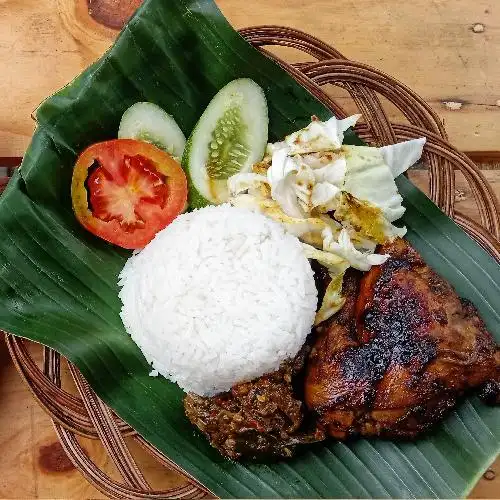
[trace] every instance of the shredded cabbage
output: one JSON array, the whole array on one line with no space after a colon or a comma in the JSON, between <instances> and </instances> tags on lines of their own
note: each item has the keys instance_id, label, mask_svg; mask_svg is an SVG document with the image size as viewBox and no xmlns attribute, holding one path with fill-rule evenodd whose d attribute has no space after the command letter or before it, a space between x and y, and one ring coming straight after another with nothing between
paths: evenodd
<instances>
[{"instance_id":1,"label":"shredded cabbage","mask_svg":"<svg viewBox=\"0 0 500 500\"><path fill-rule=\"evenodd\" d=\"M395 226L385 218L384 213L378 206L367 201L357 199L356 197L347 192L342 192L334 214L336 219L345 227L351 229L356 228L357 236L366 240L370 240L378 244L383 244L391 241L406 234L406 227L400 228Z\"/></svg>"},{"instance_id":2,"label":"shredded cabbage","mask_svg":"<svg viewBox=\"0 0 500 500\"><path fill-rule=\"evenodd\" d=\"M349 262L335 254L317 249L309 245L303 243L304 253L308 259L314 259L327 268L330 276L331 280L326 290L320 307L316 314L314 325L316 325L324 321L341 309L345 302L345 298L342 295L342 285L345 272L349 266Z\"/></svg>"},{"instance_id":3,"label":"shredded cabbage","mask_svg":"<svg viewBox=\"0 0 500 500\"><path fill-rule=\"evenodd\" d=\"M426 140L426 138L419 138L379 148L380 153L381 152L385 162L389 167L394 179L404 172L417 162L421 158Z\"/></svg>"},{"instance_id":4,"label":"shredded cabbage","mask_svg":"<svg viewBox=\"0 0 500 500\"><path fill-rule=\"evenodd\" d=\"M289 146L291 155L323 151L330 151L338 149L342 146L345 131L352 126L354 126L361 115L354 115L340 121L335 117L330 118L327 122L322 122L318 120L314 120L305 128L293 133L286 137L284 142Z\"/></svg>"},{"instance_id":5,"label":"shredded cabbage","mask_svg":"<svg viewBox=\"0 0 500 500\"><path fill-rule=\"evenodd\" d=\"M372 253L365 253L356 249L351 240L348 232L346 229L342 229L336 240L333 233L329 228L325 228L322 234L323 238L323 247L325 251L330 252L345 259L353 268L363 271L367 271L374 265L379 265L385 262L389 256Z\"/></svg>"},{"instance_id":6,"label":"shredded cabbage","mask_svg":"<svg viewBox=\"0 0 500 500\"><path fill-rule=\"evenodd\" d=\"M288 148L284 147L273 152L271 166L267 172L267 178L271 188L271 195L274 200L278 202L288 216L302 218L306 215L300 206L295 188L296 175L299 169L299 165L295 158L290 157Z\"/></svg>"},{"instance_id":7,"label":"shredded cabbage","mask_svg":"<svg viewBox=\"0 0 500 500\"><path fill-rule=\"evenodd\" d=\"M343 190L348 192L360 200L367 201L381 209L384 215L389 222L399 219L403 214L405 210L402 204L402 198L398 192L392 173L388 165L384 161L382 153L376 148L357 146L346 146L347 153L346 157L347 167Z\"/></svg>"},{"instance_id":8,"label":"shredded cabbage","mask_svg":"<svg viewBox=\"0 0 500 500\"><path fill-rule=\"evenodd\" d=\"M391 224L403 215L405 209L394 179L420 159L426 139L417 139L379 148L363 146L342 145L345 131L356 123L360 115L355 115L343 120L332 118L325 122L314 119L307 127L291 134L283 141L268 145L266 159L254 165L252 173L240 173L228 179L228 188L232 197L229 202L235 206L257 211L284 225L286 229L302 241L306 256L327 267L331 280L316 318L316 324L327 319L341 308L344 302L341 292L344 273L349 266L363 271L387 261L388 256L376 254L376 246L403 236L407 230Z\"/></svg>"},{"instance_id":9,"label":"shredded cabbage","mask_svg":"<svg viewBox=\"0 0 500 500\"><path fill-rule=\"evenodd\" d=\"M252 211L261 213L281 224L292 234L309 244L321 248L323 243L322 233L325 228L330 228L333 232L338 233L342 226L337 222L329 217L322 216L307 218L296 218L288 216L281 208L277 202L271 199L261 198L248 194L240 194L229 199L229 203L233 206L248 209Z\"/></svg>"},{"instance_id":10,"label":"shredded cabbage","mask_svg":"<svg viewBox=\"0 0 500 500\"><path fill-rule=\"evenodd\" d=\"M340 310L344 306L346 299L342 295L343 278L345 273L344 272L334 276L329 275L332 279L328 285L320 307L316 314L314 324L315 326L328 319Z\"/></svg>"},{"instance_id":11,"label":"shredded cabbage","mask_svg":"<svg viewBox=\"0 0 500 500\"><path fill-rule=\"evenodd\" d=\"M238 173L232 176L228 180L228 189L231 195L236 195L247 191L255 188L259 188L262 183L267 183L267 178L266 176L250 172L245 173Z\"/></svg>"}]
</instances>

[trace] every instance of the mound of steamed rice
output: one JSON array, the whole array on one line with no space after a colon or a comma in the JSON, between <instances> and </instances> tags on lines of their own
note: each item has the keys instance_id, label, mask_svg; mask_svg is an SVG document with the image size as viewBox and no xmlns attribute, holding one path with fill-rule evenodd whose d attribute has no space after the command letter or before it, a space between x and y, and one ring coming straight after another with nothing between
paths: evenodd
<instances>
[{"instance_id":1,"label":"mound of steamed rice","mask_svg":"<svg viewBox=\"0 0 500 500\"><path fill-rule=\"evenodd\" d=\"M185 390L207 396L228 390L236 383L247 381L277 369L282 361L296 355L310 332L316 312L317 294L312 270L297 238L285 232L282 226L262 215L227 205L209 207L182 215L162 231L141 251L128 260L120 275L121 317L126 329L153 368Z\"/></svg>"}]
</instances>

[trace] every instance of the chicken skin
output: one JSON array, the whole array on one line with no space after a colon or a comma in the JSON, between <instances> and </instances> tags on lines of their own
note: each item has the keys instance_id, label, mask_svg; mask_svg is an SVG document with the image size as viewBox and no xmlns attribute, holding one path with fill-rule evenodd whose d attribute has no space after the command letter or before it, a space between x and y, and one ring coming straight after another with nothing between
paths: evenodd
<instances>
[{"instance_id":1,"label":"chicken skin","mask_svg":"<svg viewBox=\"0 0 500 500\"><path fill-rule=\"evenodd\" d=\"M390 258L382 265L373 267L367 274L352 272L345 277L343 291L348 300L340 312L317 328L317 336L306 366L305 399L307 407L317 415L319 427L334 438L343 439L353 435L413 438L439 421L466 391L477 388L486 401L494 404L498 402L500 390L500 351L471 302L459 298L451 286L431 269L405 240L399 239L382 247L380 253L390 254Z\"/></svg>"}]
</instances>

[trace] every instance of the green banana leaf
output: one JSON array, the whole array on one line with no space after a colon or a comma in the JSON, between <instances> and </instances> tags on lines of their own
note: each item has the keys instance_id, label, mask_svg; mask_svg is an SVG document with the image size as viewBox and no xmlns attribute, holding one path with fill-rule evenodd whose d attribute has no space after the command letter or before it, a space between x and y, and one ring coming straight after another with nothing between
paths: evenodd
<instances>
[{"instance_id":1,"label":"green banana leaf","mask_svg":"<svg viewBox=\"0 0 500 500\"><path fill-rule=\"evenodd\" d=\"M78 153L91 143L115 137L122 112L136 100L154 101L172 114L187 135L214 94L230 80L240 77L251 77L265 89L269 105L271 141L305 125L313 113L324 119L331 113L273 63L245 42L230 26L211 0L147 0L123 31L111 50L76 80L43 103L37 111L38 127L22 164L0 200L0 328L54 348L76 364L97 394L138 432L216 494L225 497L458 497L467 493L500 450L500 422L498 411L483 405L474 397L465 400L434 432L419 441L399 443L381 440L358 440L345 444L332 441L312 446L293 460L272 464L234 463L223 459L193 429L183 414L181 389L161 378L148 377L149 366L122 326L119 315L117 276L129 254L96 238L80 227L71 210L70 187L72 168ZM409 227L408 238L428 263L453 284L460 295L474 302L490 330L500 342L500 271L495 262L404 177L398 181L407 209L403 222Z\"/></svg>"}]
</instances>

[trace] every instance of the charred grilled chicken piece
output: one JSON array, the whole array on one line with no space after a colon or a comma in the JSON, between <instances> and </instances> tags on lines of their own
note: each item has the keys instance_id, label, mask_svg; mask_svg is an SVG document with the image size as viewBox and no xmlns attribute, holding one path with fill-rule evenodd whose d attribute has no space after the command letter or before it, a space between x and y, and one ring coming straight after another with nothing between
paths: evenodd
<instances>
[{"instance_id":1,"label":"charred grilled chicken piece","mask_svg":"<svg viewBox=\"0 0 500 500\"><path fill-rule=\"evenodd\" d=\"M294 392L292 381L295 375L302 370L306 353L310 352L306 346L293 361L284 362L278 371L260 377L252 381L234 386L230 391L211 397L203 397L190 393L184 399L185 412L190 421L202 431L211 443L222 455L235 460L242 458L257 459L286 458L292 456L297 445L325 439L324 433L316 430L306 431L302 429L304 422L304 405Z\"/></svg>"},{"instance_id":2,"label":"charred grilled chicken piece","mask_svg":"<svg viewBox=\"0 0 500 500\"><path fill-rule=\"evenodd\" d=\"M473 305L459 298L450 285L427 266L420 256L406 241L400 239L381 248L381 252L392 255L383 265L374 267L363 277L355 272L346 276L343 287L348 301L338 314L318 327L316 340L306 366L305 399L308 408L317 414L319 423L330 436L341 439L354 435L413 438L440 420L466 390L482 387L481 394L489 403L498 402L500 374L500 352Z\"/></svg>"}]
</instances>

